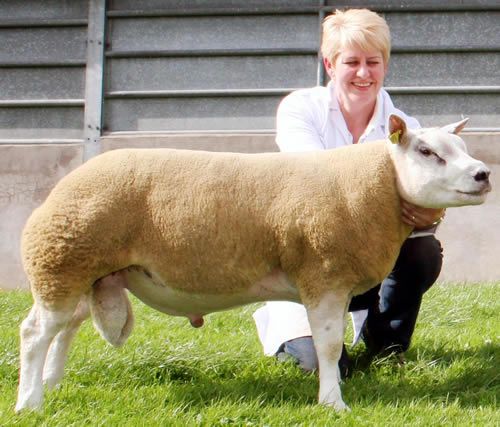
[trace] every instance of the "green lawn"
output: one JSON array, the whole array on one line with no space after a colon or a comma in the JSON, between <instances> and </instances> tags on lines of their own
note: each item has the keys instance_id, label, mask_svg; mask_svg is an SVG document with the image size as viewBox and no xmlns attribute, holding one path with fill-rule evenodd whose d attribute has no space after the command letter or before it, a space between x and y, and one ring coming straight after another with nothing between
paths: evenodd
<instances>
[{"instance_id":1,"label":"green lawn","mask_svg":"<svg viewBox=\"0 0 500 427\"><path fill-rule=\"evenodd\" d=\"M66 369L66 376L60 389L46 394L45 408L39 413L26 412L16 416L13 411L18 377L18 327L31 305L31 296L20 292L0 292L0 426L47 426L281 426L500 426L500 416L497 404L500 388L500 283L471 285L435 286L426 294L413 344L406 357L407 363L402 368L391 359L379 359L368 367L360 366L342 387L344 399L353 412L338 414L316 404L318 382L315 374L307 375L291 364L283 364L262 355L251 316L255 306L209 315L203 328L194 330L186 319L164 316L133 299L136 327L124 348L116 349L104 343L88 321L76 337ZM353 354L359 365L364 361L362 344Z\"/></svg>"}]
</instances>

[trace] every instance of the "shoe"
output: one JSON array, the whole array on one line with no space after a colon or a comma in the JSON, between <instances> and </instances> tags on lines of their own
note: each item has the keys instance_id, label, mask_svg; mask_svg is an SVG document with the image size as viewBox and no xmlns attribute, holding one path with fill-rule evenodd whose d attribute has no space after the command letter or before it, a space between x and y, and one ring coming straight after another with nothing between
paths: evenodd
<instances>
[{"instance_id":1,"label":"shoe","mask_svg":"<svg viewBox=\"0 0 500 427\"><path fill-rule=\"evenodd\" d=\"M398 359L401 366L405 363L404 354L404 347L400 344L388 344L377 342L374 338L370 333L365 322L361 332L361 337L365 344L369 358L372 359L376 357L387 357L391 355L395 355Z\"/></svg>"},{"instance_id":2,"label":"shoe","mask_svg":"<svg viewBox=\"0 0 500 427\"><path fill-rule=\"evenodd\" d=\"M361 338L365 344L368 353L371 357L375 357L377 355L381 353L384 347L381 343L375 341L374 337L370 333L367 327L367 322L365 322L362 328L361 333Z\"/></svg>"},{"instance_id":3,"label":"shoe","mask_svg":"<svg viewBox=\"0 0 500 427\"><path fill-rule=\"evenodd\" d=\"M346 379L350 376L351 372L351 361L347 352L345 344L343 344L341 356L338 363L339 367L340 374L341 380L345 380Z\"/></svg>"}]
</instances>

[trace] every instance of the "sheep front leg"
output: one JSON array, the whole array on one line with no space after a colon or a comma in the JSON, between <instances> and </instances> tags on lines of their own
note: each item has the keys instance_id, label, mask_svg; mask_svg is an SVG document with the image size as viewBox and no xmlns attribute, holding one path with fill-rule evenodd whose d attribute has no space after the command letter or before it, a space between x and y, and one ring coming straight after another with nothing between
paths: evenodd
<instances>
[{"instance_id":1,"label":"sheep front leg","mask_svg":"<svg viewBox=\"0 0 500 427\"><path fill-rule=\"evenodd\" d=\"M306 305L309 320L318 359L319 369L319 403L324 405L331 406L337 411L350 409L343 401L340 388L340 373L338 365L342 350L345 326L345 317L348 304L348 297L337 294L333 292L328 292L322 296L318 303L311 305Z\"/></svg>"}]
</instances>

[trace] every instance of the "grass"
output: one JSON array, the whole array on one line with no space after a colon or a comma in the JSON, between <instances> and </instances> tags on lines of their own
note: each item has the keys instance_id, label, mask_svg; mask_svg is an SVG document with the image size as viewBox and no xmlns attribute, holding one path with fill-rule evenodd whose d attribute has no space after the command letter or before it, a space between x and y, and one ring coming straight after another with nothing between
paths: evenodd
<instances>
[{"instance_id":1,"label":"grass","mask_svg":"<svg viewBox=\"0 0 500 427\"><path fill-rule=\"evenodd\" d=\"M31 305L31 296L21 292L0 292L0 426L327 426L500 426L500 416L497 404L500 388L500 283L471 285L435 286L426 294L412 346L406 357L407 363L401 368L390 358L376 360L370 366L358 369L342 387L344 398L353 412L338 414L316 404L318 383L316 375L303 373L293 364L278 362L262 355L251 316L255 306L209 315L203 328L194 330L186 319L164 316L132 298L136 319L135 329L126 345L119 349L112 348L101 339L88 321L80 330L72 347L62 387L46 394L45 406L41 412L26 412L15 416L13 409L15 401L18 375L18 327ZM362 364L363 356L361 347L353 351L353 358Z\"/></svg>"}]
</instances>

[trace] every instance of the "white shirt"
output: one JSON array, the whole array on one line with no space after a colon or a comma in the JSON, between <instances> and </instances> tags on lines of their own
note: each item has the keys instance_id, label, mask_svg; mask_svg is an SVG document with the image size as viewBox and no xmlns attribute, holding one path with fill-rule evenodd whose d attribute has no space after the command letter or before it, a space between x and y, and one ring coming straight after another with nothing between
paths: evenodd
<instances>
[{"instance_id":1,"label":"white shirt","mask_svg":"<svg viewBox=\"0 0 500 427\"><path fill-rule=\"evenodd\" d=\"M277 117L277 134L276 141L281 151L291 152L310 151L332 149L353 144L353 138L348 129L336 96L334 86L331 81L327 87L316 87L294 91L283 99L278 108ZM295 338L312 335L304 305L291 302L278 301L267 303L253 314L259 337L266 355L275 355L282 343ZM358 143L384 139L388 136L386 128L390 114L396 114L404 119L409 128L420 128L418 121L395 108L389 95L385 90L381 89L378 95L374 114L364 133L359 139ZM361 328L366 318L367 310L353 313L353 323L355 332L354 343L358 340Z\"/></svg>"},{"instance_id":2,"label":"white shirt","mask_svg":"<svg viewBox=\"0 0 500 427\"><path fill-rule=\"evenodd\" d=\"M353 140L340 108L332 82L326 87L315 87L307 89L301 89L293 92L283 99L278 108L277 117L277 134L276 141L281 151L291 152L323 150L336 148L352 144ZM385 90L381 89L378 95L374 114L364 133L357 143L385 139L387 135L386 128L389 115L394 113L402 117L410 128L420 128L418 121L395 108L389 95Z\"/></svg>"}]
</instances>

